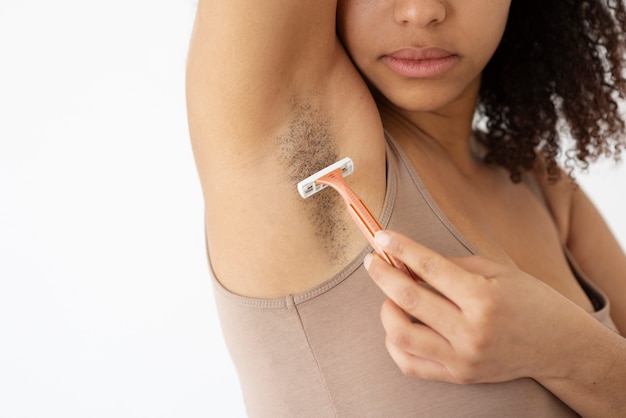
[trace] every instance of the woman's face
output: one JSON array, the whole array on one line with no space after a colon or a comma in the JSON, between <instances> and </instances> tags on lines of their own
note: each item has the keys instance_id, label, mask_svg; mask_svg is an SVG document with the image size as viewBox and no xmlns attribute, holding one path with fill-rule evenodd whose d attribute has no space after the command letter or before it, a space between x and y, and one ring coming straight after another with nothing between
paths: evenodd
<instances>
[{"instance_id":1,"label":"woman's face","mask_svg":"<svg viewBox=\"0 0 626 418\"><path fill-rule=\"evenodd\" d=\"M429 111L440 109L460 98L477 94L481 72L497 48L505 28L511 0L338 0L338 28L339 34L349 54L365 78L393 105L406 110Z\"/></svg>"}]
</instances>

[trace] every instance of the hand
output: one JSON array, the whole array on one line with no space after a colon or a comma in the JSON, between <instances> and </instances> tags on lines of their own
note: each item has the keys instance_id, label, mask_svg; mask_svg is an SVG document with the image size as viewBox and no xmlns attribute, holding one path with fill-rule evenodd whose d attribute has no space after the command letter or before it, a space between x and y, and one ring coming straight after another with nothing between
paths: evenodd
<instances>
[{"instance_id":1,"label":"hand","mask_svg":"<svg viewBox=\"0 0 626 418\"><path fill-rule=\"evenodd\" d=\"M375 237L386 252L402 261L423 279L424 283L416 282L378 257L370 254L364 262L371 277L389 298L382 306L381 317L387 335L386 346L392 358L405 374L421 378L463 384L507 381L522 377L545 378L554 377L563 370L557 366L569 340L580 333L579 323L590 317L582 309L539 280L512 266L499 264L480 256L457 258L446 258L397 233L382 231ZM407 314L420 321L413 322Z\"/></svg>"}]
</instances>

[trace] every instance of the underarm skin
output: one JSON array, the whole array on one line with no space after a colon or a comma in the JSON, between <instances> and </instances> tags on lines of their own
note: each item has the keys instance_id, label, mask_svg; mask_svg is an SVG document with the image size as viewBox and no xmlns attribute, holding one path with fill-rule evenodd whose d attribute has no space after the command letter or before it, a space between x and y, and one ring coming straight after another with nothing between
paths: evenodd
<instances>
[{"instance_id":1,"label":"underarm skin","mask_svg":"<svg viewBox=\"0 0 626 418\"><path fill-rule=\"evenodd\" d=\"M285 169L290 184L293 184L293 194L297 195L296 183L339 160L331 128L332 120L311 104L292 100L292 110L294 117L290 122L285 133L278 137L279 160L281 164ZM350 226L343 215L343 201L337 193L328 188L306 199L298 198L306 219L313 225L319 245L324 248L330 263L337 264L346 262L345 255L348 242L348 230Z\"/></svg>"}]
</instances>

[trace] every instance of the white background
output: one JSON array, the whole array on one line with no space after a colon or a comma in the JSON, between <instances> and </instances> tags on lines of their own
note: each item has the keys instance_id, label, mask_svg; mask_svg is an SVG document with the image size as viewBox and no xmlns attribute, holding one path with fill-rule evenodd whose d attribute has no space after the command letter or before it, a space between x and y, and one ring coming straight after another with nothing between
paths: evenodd
<instances>
[{"instance_id":1,"label":"white background","mask_svg":"<svg viewBox=\"0 0 626 418\"><path fill-rule=\"evenodd\" d=\"M35 417L244 417L234 369L223 344L213 302L204 252L201 193L188 140L184 96L184 65L195 5L193 0L112 0L96 2L81 0L0 0L0 418ZM614 168L604 165L589 176L579 176L624 244L626 240L623 193L626 167Z\"/></svg>"}]
</instances>

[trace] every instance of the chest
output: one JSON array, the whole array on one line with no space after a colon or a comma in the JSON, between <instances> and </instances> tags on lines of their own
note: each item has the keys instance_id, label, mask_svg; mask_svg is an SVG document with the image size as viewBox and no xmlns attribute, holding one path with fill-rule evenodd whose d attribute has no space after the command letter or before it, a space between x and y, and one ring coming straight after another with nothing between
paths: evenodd
<instances>
[{"instance_id":1,"label":"chest","mask_svg":"<svg viewBox=\"0 0 626 418\"><path fill-rule=\"evenodd\" d=\"M451 168L444 172L433 168L430 164L430 168L419 173L434 202L451 223L477 250L480 254L503 263L509 263L543 281L587 311L593 310L589 300L576 279L565 255L560 233L549 210L536 191L533 191L528 183L514 183L509 180L507 174L499 168L490 168L484 176L470 179Z\"/></svg>"}]
</instances>

